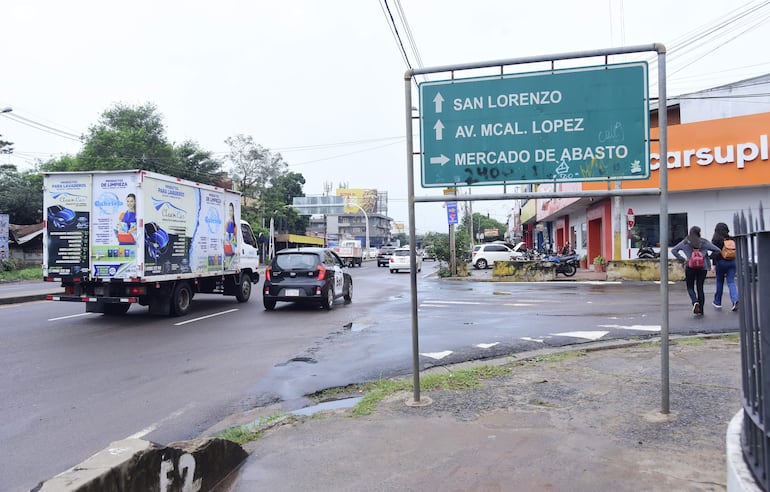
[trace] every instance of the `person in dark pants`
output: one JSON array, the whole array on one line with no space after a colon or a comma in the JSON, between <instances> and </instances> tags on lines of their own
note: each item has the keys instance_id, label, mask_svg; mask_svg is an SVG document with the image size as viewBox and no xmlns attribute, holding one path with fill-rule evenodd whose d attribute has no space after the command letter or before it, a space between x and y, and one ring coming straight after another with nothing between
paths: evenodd
<instances>
[{"instance_id":1,"label":"person in dark pants","mask_svg":"<svg viewBox=\"0 0 770 492\"><path fill-rule=\"evenodd\" d=\"M719 253L722 251L709 241L701 237L701 229L697 226L690 227L689 234L682 241L672 248L671 253L674 257L681 260L680 252L684 253L685 257L685 280L688 294L692 302L694 315L702 315L705 296L703 287L707 273L711 268L708 251ZM703 266L699 268L694 268L690 266L690 260L693 256L695 250L699 251L703 259Z\"/></svg>"},{"instance_id":2,"label":"person in dark pants","mask_svg":"<svg viewBox=\"0 0 770 492\"><path fill-rule=\"evenodd\" d=\"M711 259L714 263L716 279L716 289L712 305L719 310L722 308L722 300L724 285L726 281L732 306L732 311L737 311L739 298L737 286L735 280L737 266L735 258L727 259L722 256L721 250L724 246L725 239L733 239L729 234L729 229L727 224L721 222L715 225L714 233L712 237L712 242L716 247L720 248L720 254L711 254Z\"/></svg>"}]
</instances>

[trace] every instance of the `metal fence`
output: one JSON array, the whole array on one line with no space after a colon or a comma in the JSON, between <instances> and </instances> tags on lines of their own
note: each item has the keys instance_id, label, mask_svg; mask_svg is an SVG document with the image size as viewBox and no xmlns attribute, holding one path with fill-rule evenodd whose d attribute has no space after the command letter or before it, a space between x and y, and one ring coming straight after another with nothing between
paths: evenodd
<instances>
[{"instance_id":1,"label":"metal fence","mask_svg":"<svg viewBox=\"0 0 770 492\"><path fill-rule=\"evenodd\" d=\"M766 226L761 203L756 217L751 210L735 215L733 232L736 240L737 272L737 282L740 295L739 307L741 338L741 353L743 396L743 426L741 441L744 460L763 490L770 490L770 301L770 231Z\"/></svg>"}]
</instances>

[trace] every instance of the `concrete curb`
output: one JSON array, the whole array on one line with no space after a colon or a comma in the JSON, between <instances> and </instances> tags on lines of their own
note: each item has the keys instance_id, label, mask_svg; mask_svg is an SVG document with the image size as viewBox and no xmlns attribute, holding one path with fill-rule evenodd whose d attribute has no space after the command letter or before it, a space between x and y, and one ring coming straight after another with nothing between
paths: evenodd
<instances>
[{"instance_id":1,"label":"concrete curb","mask_svg":"<svg viewBox=\"0 0 770 492\"><path fill-rule=\"evenodd\" d=\"M127 439L114 442L107 448L92 456L85 461L54 477L39 484L31 492L98 492L106 490L149 491L184 490L213 490L235 470L249 456L242 447L228 440L213 438L171 443L165 447L140 439Z\"/></svg>"},{"instance_id":2,"label":"concrete curb","mask_svg":"<svg viewBox=\"0 0 770 492\"><path fill-rule=\"evenodd\" d=\"M15 304L36 301L45 300L47 295L57 295L52 293L50 294L36 294L20 295L12 297L0 297L0 305Z\"/></svg>"}]
</instances>

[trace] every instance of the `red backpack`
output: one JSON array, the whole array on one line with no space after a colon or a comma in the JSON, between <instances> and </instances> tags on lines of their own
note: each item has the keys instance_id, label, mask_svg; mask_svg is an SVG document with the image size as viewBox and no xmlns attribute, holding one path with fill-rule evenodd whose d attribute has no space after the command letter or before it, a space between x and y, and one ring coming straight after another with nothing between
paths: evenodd
<instances>
[{"instance_id":1,"label":"red backpack","mask_svg":"<svg viewBox=\"0 0 770 492\"><path fill-rule=\"evenodd\" d=\"M705 261L703 256L699 248L693 248L693 251L688 261L688 267L691 269L705 269Z\"/></svg>"}]
</instances>

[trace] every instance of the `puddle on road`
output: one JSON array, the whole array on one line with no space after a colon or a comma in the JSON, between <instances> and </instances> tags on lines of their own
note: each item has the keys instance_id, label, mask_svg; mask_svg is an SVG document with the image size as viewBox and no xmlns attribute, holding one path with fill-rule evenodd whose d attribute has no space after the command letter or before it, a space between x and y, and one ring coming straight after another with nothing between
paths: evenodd
<instances>
[{"instance_id":1,"label":"puddle on road","mask_svg":"<svg viewBox=\"0 0 770 492\"><path fill-rule=\"evenodd\" d=\"M351 408L361 401L363 397L354 397L326 402L292 411L291 413L295 415L308 416L324 411L343 409L347 408Z\"/></svg>"},{"instance_id":2,"label":"puddle on road","mask_svg":"<svg viewBox=\"0 0 770 492\"><path fill-rule=\"evenodd\" d=\"M377 323L366 321L362 322L352 322L345 325L344 324L344 328L348 329L353 332L357 332L362 331L367 328L374 326Z\"/></svg>"}]
</instances>

